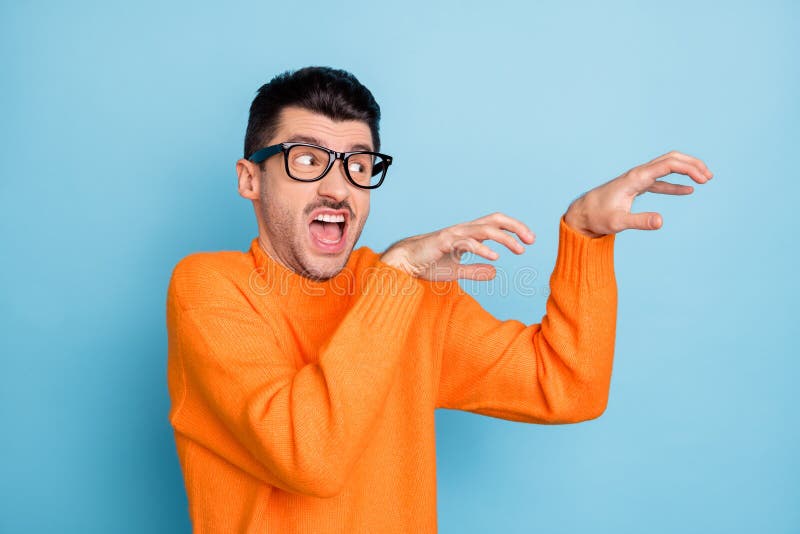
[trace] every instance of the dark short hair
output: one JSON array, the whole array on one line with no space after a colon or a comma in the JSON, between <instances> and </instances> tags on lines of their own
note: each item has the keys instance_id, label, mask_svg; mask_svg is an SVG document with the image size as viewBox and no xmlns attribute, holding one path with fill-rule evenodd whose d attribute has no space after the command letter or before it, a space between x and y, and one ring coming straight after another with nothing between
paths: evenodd
<instances>
[{"instance_id":1,"label":"dark short hair","mask_svg":"<svg viewBox=\"0 0 800 534\"><path fill-rule=\"evenodd\" d=\"M248 123L244 145L244 157L247 158L270 142L276 131L280 114L283 109L290 106L295 106L324 115L335 121L350 120L364 121L370 127L375 152L380 149L379 129L380 109L371 92L352 74L344 70L318 66L311 66L292 71L287 71L274 77L271 81L260 88L250 107Z\"/></svg>"}]
</instances>

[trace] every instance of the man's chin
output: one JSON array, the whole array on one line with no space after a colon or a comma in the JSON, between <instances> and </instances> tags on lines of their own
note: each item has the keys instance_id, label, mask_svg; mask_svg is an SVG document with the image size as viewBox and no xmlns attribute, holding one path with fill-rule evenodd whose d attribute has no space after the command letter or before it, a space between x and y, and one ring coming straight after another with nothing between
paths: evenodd
<instances>
[{"instance_id":1,"label":"man's chin","mask_svg":"<svg viewBox=\"0 0 800 534\"><path fill-rule=\"evenodd\" d=\"M351 250L349 249L334 257L328 257L312 254L304 266L303 276L315 281L325 281L338 275L344 268L350 256Z\"/></svg>"},{"instance_id":2,"label":"man's chin","mask_svg":"<svg viewBox=\"0 0 800 534\"><path fill-rule=\"evenodd\" d=\"M353 248L352 244L349 242L348 235L342 235L340 242L335 244L326 244L318 242L314 237L309 234L309 242L306 251L305 271L304 276L316 281L323 281L334 277L341 272L347 263Z\"/></svg>"}]
</instances>

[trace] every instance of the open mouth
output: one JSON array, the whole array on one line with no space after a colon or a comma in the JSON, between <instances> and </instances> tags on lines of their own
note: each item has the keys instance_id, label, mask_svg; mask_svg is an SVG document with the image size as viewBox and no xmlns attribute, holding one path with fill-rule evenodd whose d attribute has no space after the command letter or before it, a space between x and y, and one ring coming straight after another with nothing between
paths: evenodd
<instances>
[{"instance_id":1,"label":"open mouth","mask_svg":"<svg viewBox=\"0 0 800 534\"><path fill-rule=\"evenodd\" d=\"M326 210L315 214L309 224L309 230L312 242L317 248L324 252L333 253L339 252L344 248L346 231L348 222L348 218L343 212L335 212Z\"/></svg>"}]
</instances>

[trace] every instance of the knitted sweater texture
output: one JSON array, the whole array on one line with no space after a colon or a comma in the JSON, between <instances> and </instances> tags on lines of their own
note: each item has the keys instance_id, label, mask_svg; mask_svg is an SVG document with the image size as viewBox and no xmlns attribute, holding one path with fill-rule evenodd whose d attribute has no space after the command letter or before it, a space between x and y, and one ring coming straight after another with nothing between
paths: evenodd
<instances>
[{"instance_id":1,"label":"knitted sweater texture","mask_svg":"<svg viewBox=\"0 0 800 534\"><path fill-rule=\"evenodd\" d=\"M191 521L196 533L352 533L437 532L434 409L456 409L524 423L555 424L573 423L599 417L607 405L614 350L617 296L613 265L614 234L592 239L575 232L560 219L559 246L544 317L537 325L495 318L456 282L431 282L411 276L382 262L377 254L365 246L354 250L339 276L317 283L290 271L269 257L253 238L249 251L199 252L183 258L173 270L167 296L169 416L186 487Z\"/></svg>"}]
</instances>

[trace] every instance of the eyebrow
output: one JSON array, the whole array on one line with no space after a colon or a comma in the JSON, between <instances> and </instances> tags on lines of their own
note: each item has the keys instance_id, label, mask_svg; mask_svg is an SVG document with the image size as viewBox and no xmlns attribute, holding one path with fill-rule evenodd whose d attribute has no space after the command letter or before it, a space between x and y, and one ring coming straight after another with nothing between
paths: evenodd
<instances>
[{"instance_id":1,"label":"eyebrow","mask_svg":"<svg viewBox=\"0 0 800 534\"><path fill-rule=\"evenodd\" d=\"M289 137L289 142L300 142L314 144L320 146L327 146L316 138L311 136L303 135L293 135ZM356 144L351 146L350 150L347 152L354 151L372 151L372 148L370 146L362 144Z\"/></svg>"}]
</instances>

